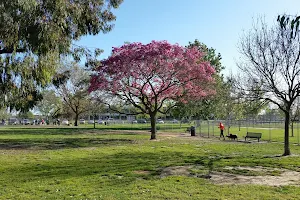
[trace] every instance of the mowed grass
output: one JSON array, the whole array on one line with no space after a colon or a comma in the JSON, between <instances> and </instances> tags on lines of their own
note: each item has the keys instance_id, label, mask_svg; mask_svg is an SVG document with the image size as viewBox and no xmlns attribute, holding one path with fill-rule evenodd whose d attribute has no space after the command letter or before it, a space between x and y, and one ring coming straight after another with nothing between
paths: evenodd
<instances>
[{"instance_id":1,"label":"mowed grass","mask_svg":"<svg viewBox=\"0 0 300 200\"><path fill-rule=\"evenodd\" d=\"M231 166L259 166L288 169L300 172L300 146L291 145L291 151L296 156L283 157L277 156L283 153L283 145L275 143L244 143L224 141L197 137L177 137L177 133L172 137L162 132L158 132L158 140L150 141L150 133L147 131L135 133L134 131L114 131L84 128L7 128L0 130L0 199L298 199L300 195L300 187L292 186L277 187L253 185L215 185L208 179L191 176L174 176L161 177L161 173L166 167L179 166L201 166L201 171L193 169L194 174L208 173L209 170L218 171L224 171L224 167Z\"/></svg>"}]
</instances>

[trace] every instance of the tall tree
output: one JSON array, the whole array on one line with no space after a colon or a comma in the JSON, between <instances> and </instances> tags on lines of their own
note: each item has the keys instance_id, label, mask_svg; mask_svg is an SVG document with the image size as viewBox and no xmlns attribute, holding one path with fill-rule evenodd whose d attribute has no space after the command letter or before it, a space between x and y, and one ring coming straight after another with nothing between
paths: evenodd
<instances>
[{"instance_id":1,"label":"tall tree","mask_svg":"<svg viewBox=\"0 0 300 200\"><path fill-rule=\"evenodd\" d=\"M198 99L213 93L209 83L213 82L212 75L215 71L208 62L202 61L203 53L196 48L187 48L176 45L172 45L165 41L153 41L149 44L133 43L124 45L119 48L114 48L111 56L107 59L102 61L102 63L96 70L96 74L92 76L91 82L90 91L105 90L122 101L131 104L140 110L141 115L143 113L149 114L151 122L151 139L156 139L156 117L158 112L162 113L166 113L168 109L164 110L163 108L166 102L186 101L188 99Z\"/></svg>"},{"instance_id":2,"label":"tall tree","mask_svg":"<svg viewBox=\"0 0 300 200\"><path fill-rule=\"evenodd\" d=\"M296 31L295 35L290 35L291 31L289 26L283 27L278 24L273 27L268 27L262 20L249 32L249 34L244 36L240 43L240 50L245 62L238 65L245 75L245 82L242 88L246 93L254 98L258 98L272 103L278 106L279 109L282 110L285 115L284 147L284 151L283 155L291 155L289 144L289 126L292 107L296 99L300 94L300 63L299 61L300 57L299 53L300 49L300 33Z\"/></svg>"},{"instance_id":3,"label":"tall tree","mask_svg":"<svg viewBox=\"0 0 300 200\"><path fill-rule=\"evenodd\" d=\"M175 109L176 109L175 113L180 114L180 117L185 117L189 118L193 116L203 119L206 119L214 117L219 118L223 118L226 112L227 112L224 108L225 101L227 100L230 94L229 91L231 85L225 81L223 76L221 72L225 67L222 65L221 60L222 58L220 53L216 53L216 50L213 48L208 48L205 44L200 42L196 39L195 41L191 42L190 41L186 48L196 48L200 51L204 53L204 55L200 61L205 61L209 62L211 66L215 69L215 73L213 75L215 82L214 87L216 91L215 95L200 100L191 100L187 103L182 103L177 105Z\"/></svg>"},{"instance_id":4,"label":"tall tree","mask_svg":"<svg viewBox=\"0 0 300 200\"><path fill-rule=\"evenodd\" d=\"M1 74L0 81L0 107L6 106L20 110L27 110L33 107L36 102L41 99L40 88L45 86L49 83L59 61L61 55L72 54L76 60L85 52L82 48L72 45L73 41L79 40L82 36L89 35L95 35L101 32L105 33L110 31L113 26L112 22L116 19L112 12L112 8L116 8L121 4L122 0L88 0L84 1L62 0L10 0L8 1L0 1L0 70Z\"/></svg>"},{"instance_id":5,"label":"tall tree","mask_svg":"<svg viewBox=\"0 0 300 200\"><path fill-rule=\"evenodd\" d=\"M58 90L58 93L61 97L63 101L65 106L68 107L71 112L73 112L74 116L75 116L74 120L75 120L74 126L78 126L78 120L80 115L85 113L89 110L91 105L90 101L90 97L88 92L88 88L89 76L87 72L76 64L72 63L71 65L65 67L63 70L61 74L66 74L67 77L68 75L68 79L64 80L67 81L56 86Z\"/></svg>"}]
</instances>

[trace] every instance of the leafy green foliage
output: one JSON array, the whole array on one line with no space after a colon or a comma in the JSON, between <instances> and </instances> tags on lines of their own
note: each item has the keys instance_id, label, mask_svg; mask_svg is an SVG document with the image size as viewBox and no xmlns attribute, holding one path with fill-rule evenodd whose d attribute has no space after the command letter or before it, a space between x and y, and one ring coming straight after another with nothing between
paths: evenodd
<instances>
[{"instance_id":1,"label":"leafy green foliage","mask_svg":"<svg viewBox=\"0 0 300 200\"><path fill-rule=\"evenodd\" d=\"M39 0L10 0L10 1L0 1L0 71L2 75L0 78L0 95L1 101L0 108L6 106L24 111L28 110L34 106L37 101L41 100L42 96L40 89L47 86L56 70L62 55L73 55L74 59L78 61L82 55L87 56L91 56L90 52L81 47L75 46L71 43L86 35L95 35L101 32L106 33L112 30L115 17L112 12L112 8L116 8L121 4L122 0L90 0L84 1L62 0ZM96 54L102 53L100 49L96 49Z\"/></svg>"},{"instance_id":2,"label":"leafy green foliage","mask_svg":"<svg viewBox=\"0 0 300 200\"><path fill-rule=\"evenodd\" d=\"M226 115L223 104L224 105L230 94L229 93L230 84L225 82L223 76L221 72L225 67L221 63L222 58L220 53L217 54L215 49L209 48L204 44L200 42L197 39L193 42L189 42L188 48L196 47L205 54L202 61L206 61L210 63L210 65L214 68L216 72L213 76L215 81L214 88L216 90L216 94L207 98L203 98L202 100L194 101L192 100L185 104L181 102L172 112L173 117L182 118L190 117L192 116L204 119L208 119L216 117L217 118L222 118Z\"/></svg>"},{"instance_id":3,"label":"leafy green foliage","mask_svg":"<svg viewBox=\"0 0 300 200\"><path fill-rule=\"evenodd\" d=\"M19 118L26 119L33 119L34 118L34 114L30 111L26 112L20 112L18 115Z\"/></svg>"},{"instance_id":4,"label":"leafy green foliage","mask_svg":"<svg viewBox=\"0 0 300 200\"><path fill-rule=\"evenodd\" d=\"M81 36L89 34L95 35L101 32L109 32L113 26L111 22L115 20L115 17L111 11L111 7L117 8L122 1L123 0L109 0L111 1L97 0L80 1L62 0L53 1L51 0L43 0L39 1L33 0L13 0L11 1L2 1L0 5L1 16L0 33L0 37L4 47L2 53L9 50L24 50L21 52L31 52L37 55L45 55L52 51L58 50L59 54L68 52L73 39L74 40L78 40Z\"/></svg>"},{"instance_id":5,"label":"leafy green foliage","mask_svg":"<svg viewBox=\"0 0 300 200\"><path fill-rule=\"evenodd\" d=\"M221 61L222 58L220 53L217 54L215 49L211 48L208 48L204 43L198 42L200 41L196 39L194 42L189 42L188 46L186 47L191 48L196 47L202 52L205 54L203 58L204 61L206 61L210 62L211 66L212 66L215 68L216 72L220 77L222 75L220 74L223 69L226 67L222 66Z\"/></svg>"}]
</instances>

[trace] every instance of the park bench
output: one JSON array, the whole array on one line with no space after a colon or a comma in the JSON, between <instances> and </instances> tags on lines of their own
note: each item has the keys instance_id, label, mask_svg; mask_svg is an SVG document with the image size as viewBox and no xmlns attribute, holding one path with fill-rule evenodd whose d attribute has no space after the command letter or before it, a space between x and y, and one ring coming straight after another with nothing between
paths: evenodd
<instances>
[{"instance_id":1,"label":"park bench","mask_svg":"<svg viewBox=\"0 0 300 200\"><path fill-rule=\"evenodd\" d=\"M246 138L257 138L258 139L258 143L262 135L262 133L251 132L247 132L247 135L245 136L245 140L246 142Z\"/></svg>"}]
</instances>

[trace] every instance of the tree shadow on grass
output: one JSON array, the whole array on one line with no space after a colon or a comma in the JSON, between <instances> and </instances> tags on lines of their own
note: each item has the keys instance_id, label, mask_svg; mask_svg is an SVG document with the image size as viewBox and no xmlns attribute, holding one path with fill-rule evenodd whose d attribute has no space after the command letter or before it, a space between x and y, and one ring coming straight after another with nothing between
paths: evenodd
<instances>
[{"instance_id":1,"label":"tree shadow on grass","mask_svg":"<svg viewBox=\"0 0 300 200\"><path fill-rule=\"evenodd\" d=\"M73 158L67 157L63 160L51 159L47 160L33 161L24 165L14 166L8 169L4 173L11 179L16 179L27 181L27 180L42 179L49 179L62 180L71 178L97 176L97 182L105 181L106 186L126 185L138 179L143 179L147 180L152 179L160 179L160 174L163 169L170 166L195 165L200 163L204 165L205 168L209 168L208 164L210 159L206 156L201 157L197 156L187 156L186 154L179 152L158 152L154 153L146 152L140 153L136 152L120 152L115 154L111 154L103 156L99 152L95 154L91 153L89 156L80 158ZM145 171L150 173L140 174L136 174L135 171Z\"/></svg>"},{"instance_id":2,"label":"tree shadow on grass","mask_svg":"<svg viewBox=\"0 0 300 200\"><path fill-rule=\"evenodd\" d=\"M48 128L44 127L42 128L16 128L0 129L0 135L20 135L24 134L41 135L69 135L82 134L89 131L94 132L97 130L98 133L99 131L100 130L90 128Z\"/></svg>"},{"instance_id":3,"label":"tree shadow on grass","mask_svg":"<svg viewBox=\"0 0 300 200\"><path fill-rule=\"evenodd\" d=\"M0 129L0 135L72 135L89 134L93 134L110 135L116 133L117 129L105 129L81 128L78 127L74 128L75 127L69 128L68 127L62 128L50 128L44 127L42 128L14 128ZM122 135L137 135L141 133L135 133L133 129L131 133L130 129L129 132L122 132Z\"/></svg>"},{"instance_id":4,"label":"tree shadow on grass","mask_svg":"<svg viewBox=\"0 0 300 200\"><path fill-rule=\"evenodd\" d=\"M133 140L125 139L114 139L92 138L64 138L60 139L57 138L53 139L0 139L0 150L11 150L13 149L18 150L16 149L25 150L52 150L66 148L71 148L92 147L100 146L113 145L127 144L135 142Z\"/></svg>"}]
</instances>

